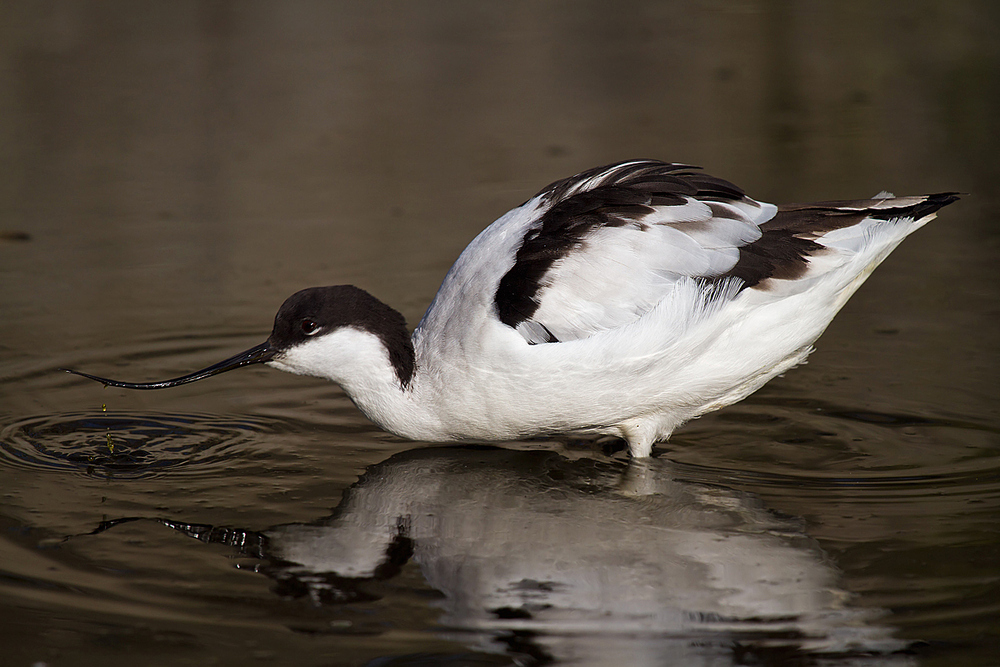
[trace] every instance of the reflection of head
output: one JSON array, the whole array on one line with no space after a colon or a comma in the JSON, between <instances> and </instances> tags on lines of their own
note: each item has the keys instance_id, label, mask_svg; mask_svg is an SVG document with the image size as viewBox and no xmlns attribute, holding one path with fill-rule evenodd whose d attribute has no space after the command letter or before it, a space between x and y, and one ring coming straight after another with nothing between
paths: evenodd
<instances>
[{"instance_id":1,"label":"reflection of head","mask_svg":"<svg viewBox=\"0 0 1000 667\"><path fill-rule=\"evenodd\" d=\"M408 451L372 468L345 496L333 517L317 525L287 525L267 532L269 551L284 563L277 578L320 581L328 596L334 582L391 576L406 557L415 560L428 583L443 593L441 625L463 631L455 638L494 652L509 632L530 632L535 647L554 659L580 659L583 663L660 664L666 659L692 664L717 664L738 645L756 650L779 646L822 653L887 651L898 647L881 627L869 627L870 614L844 606L846 594L836 588L836 573L794 521L776 516L746 493L673 480L668 465L656 462L627 465L589 460L570 461L550 452L523 452L486 448L439 448Z\"/></svg>"}]
</instances>

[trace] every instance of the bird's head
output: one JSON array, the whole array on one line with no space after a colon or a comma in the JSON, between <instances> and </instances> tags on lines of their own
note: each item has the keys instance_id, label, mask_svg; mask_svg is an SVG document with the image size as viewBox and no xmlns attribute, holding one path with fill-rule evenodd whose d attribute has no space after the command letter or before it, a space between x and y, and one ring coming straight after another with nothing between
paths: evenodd
<instances>
[{"instance_id":1,"label":"bird's head","mask_svg":"<svg viewBox=\"0 0 1000 667\"><path fill-rule=\"evenodd\" d=\"M338 379L335 370L340 359L369 351L386 355L402 387L409 383L414 367L414 354L403 316L365 291L351 285L306 288L287 298L279 309L270 335L266 341L234 356L195 372L168 380L140 383L119 381L68 369L62 369L109 386L143 390L167 388L197 381L245 366L262 363L292 373Z\"/></svg>"}]
</instances>

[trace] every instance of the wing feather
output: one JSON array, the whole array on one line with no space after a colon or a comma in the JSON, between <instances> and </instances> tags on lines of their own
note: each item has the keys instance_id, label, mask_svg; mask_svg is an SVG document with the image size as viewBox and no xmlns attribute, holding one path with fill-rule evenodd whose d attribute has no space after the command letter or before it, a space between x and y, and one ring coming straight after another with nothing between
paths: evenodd
<instances>
[{"instance_id":1,"label":"wing feather","mask_svg":"<svg viewBox=\"0 0 1000 667\"><path fill-rule=\"evenodd\" d=\"M739 260L739 248L757 240L761 234L759 225L773 216L777 208L748 199L737 186L682 165L650 161L633 161L593 170L550 186L540 194L549 204L525 235L513 265L500 282L496 299L501 320L515 328L531 343L575 340L632 322L658 304L678 280L722 275L732 269Z\"/></svg>"},{"instance_id":2,"label":"wing feather","mask_svg":"<svg viewBox=\"0 0 1000 667\"><path fill-rule=\"evenodd\" d=\"M705 299L731 298L747 287L766 288L770 279L797 280L807 269L810 257L832 249L852 253L863 241L861 221L877 222L906 217L920 220L956 198L951 194L895 198L885 192L874 199L776 207L747 197L737 186L684 165L639 159L594 169L550 185L531 201L540 201L537 218L528 226L510 269L502 276L494 298L500 319L533 344L576 340L634 322L666 298L679 283L689 289L692 280L705 285ZM715 286L735 281L739 287L719 291ZM857 227L857 232L831 232Z\"/></svg>"}]
</instances>

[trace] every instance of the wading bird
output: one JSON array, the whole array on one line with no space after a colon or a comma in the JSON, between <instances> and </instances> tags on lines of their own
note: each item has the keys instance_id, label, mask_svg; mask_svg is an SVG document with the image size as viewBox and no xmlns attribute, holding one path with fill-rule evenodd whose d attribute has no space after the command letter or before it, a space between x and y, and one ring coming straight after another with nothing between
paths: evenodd
<instances>
[{"instance_id":1,"label":"wading bird","mask_svg":"<svg viewBox=\"0 0 1000 667\"><path fill-rule=\"evenodd\" d=\"M423 441L496 441L559 433L611 434L625 439L633 457L649 457L653 445L690 419L745 398L775 376L803 362L832 318L881 261L906 237L959 197L955 192L897 198L885 192L871 199L776 206L749 198L739 187L686 165L650 160L633 160L596 168L554 183L486 228L471 242L451 268L421 322L410 336L402 315L363 290L347 285L309 288L292 295L279 308L270 337L260 345L195 373L160 382L130 383L70 371L111 386L139 389L165 389L258 362L296 374L323 377L339 384L369 419L397 436Z\"/></svg>"}]
</instances>

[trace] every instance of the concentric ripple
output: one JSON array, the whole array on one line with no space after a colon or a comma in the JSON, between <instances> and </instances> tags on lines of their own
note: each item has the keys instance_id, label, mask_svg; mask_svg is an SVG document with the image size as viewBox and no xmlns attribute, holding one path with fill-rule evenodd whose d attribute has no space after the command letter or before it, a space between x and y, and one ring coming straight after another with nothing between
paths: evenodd
<instances>
[{"instance_id":1,"label":"concentric ripple","mask_svg":"<svg viewBox=\"0 0 1000 667\"><path fill-rule=\"evenodd\" d=\"M0 459L3 463L36 469L79 472L91 476L132 479L149 477L167 473L197 472L240 456L258 435L273 428L270 424L246 419L226 419L210 415L101 413L69 413L32 417L5 426L0 432Z\"/></svg>"}]
</instances>

